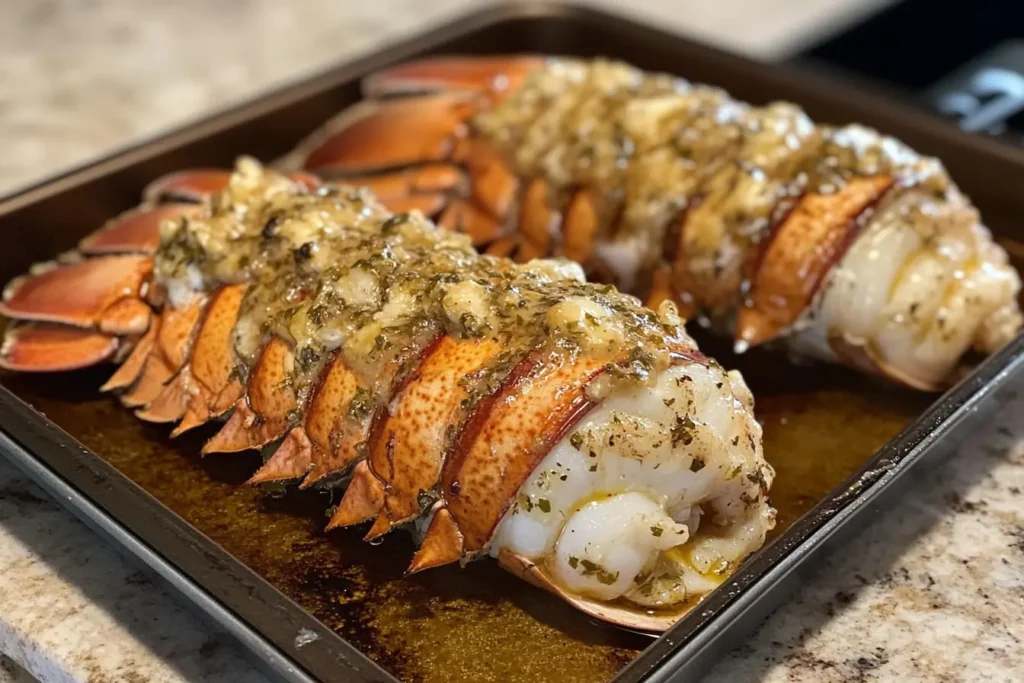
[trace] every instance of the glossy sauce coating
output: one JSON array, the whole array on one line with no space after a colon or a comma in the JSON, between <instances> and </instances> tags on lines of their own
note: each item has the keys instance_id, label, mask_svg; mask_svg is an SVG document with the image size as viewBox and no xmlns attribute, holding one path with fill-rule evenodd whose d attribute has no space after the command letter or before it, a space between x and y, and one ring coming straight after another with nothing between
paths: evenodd
<instances>
[{"instance_id":1,"label":"glossy sauce coating","mask_svg":"<svg viewBox=\"0 0 1024 683\"><path fill-rule=\"evenodd\" d=\"M577 356L604 358L613 349L617 362L611 376L618 381L644 382L669 364L671 352L694 347L671 310L659 316L610 286L585 283L577 266L564 261L539 261L520 266L506 259L477 255L464 236L440 230L416 212L391 216L363 189L327 187L311 194L250 160L243 160L225 193L215 196L202 212L164 224L163 244L156 257L157 281L168 290L172 305L181 305L199 292L215 289L224 283L248 282L233 336L239 377L247 377L270 338L286 340L294 358L287 374L301 406L320 376L324 363L337 351L362 383L348 410L354 422L368 417L382 401L389 399L402 366L416 359L437 338L490 340L501 347L464 378L464 408L491 394L526 352L544 347L568 360Z\"/></svg>"}]
</instances>

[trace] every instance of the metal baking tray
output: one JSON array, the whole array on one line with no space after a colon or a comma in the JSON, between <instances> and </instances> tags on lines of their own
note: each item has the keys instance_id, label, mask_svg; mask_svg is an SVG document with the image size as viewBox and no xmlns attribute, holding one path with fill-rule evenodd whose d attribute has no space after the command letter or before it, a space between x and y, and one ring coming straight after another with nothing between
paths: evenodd
<instances>
[{"instance_id":1,"label":"metal baking tray","mask_svg":"<svg viewBox=\"0 0 1024 683\"><path fill-rule=\"evenodd\" d=\"M527 681L531 683L611 680L619 682L693 680L754 628L832 545L870 521L922 468L953 449L994 407L1021 388L1024 338L1020 337L940 398L911 393L836 367L794 367L765 352L734 357L710 340L704 345L726 365L741 367L755 391L767 455L779 472L773 496L780 522L769 543L670 631L656 639L597 623L485 561L401 578L413 545L400 533L375 547L361 542L359 530L323 534L328 494L307 491L272 497L241 485L260 461L256 453L199 458L202 434L171 441L165 428L138 422L113 399L96 391L108 370L94 369L62 376L0 376L0 449L102 534L148 565L227 631L276 679L290 681ZM967 133L889 99L795 70L752 62L619 17L571 6L533 3L486 9L365 58L347 64L0 200L0 235L10 247L0 252L0 281L68 248L106 219L135 204L145 183L165 172L194 166L230 164L241 153L274 160L336 112L359 98L359 77L391 63L427 53L484 53L533 52L617 58L727 88L734 96L754 103L783 98L802 104L816 120L870 124L944 160L998 234L1017 255L1024 232L1014 218L1024 215L1024 153Z\"/></svg>"}]
</instances>

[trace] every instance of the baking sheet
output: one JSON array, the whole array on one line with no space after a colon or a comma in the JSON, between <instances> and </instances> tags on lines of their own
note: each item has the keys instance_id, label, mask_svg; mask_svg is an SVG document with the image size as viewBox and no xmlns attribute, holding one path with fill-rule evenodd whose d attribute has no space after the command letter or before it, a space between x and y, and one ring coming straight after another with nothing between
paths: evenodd
<instances>
[{"instance_id":1,"label":"baking sheet","mask_svg":"<svg viewBox=\"0 0 1024 683\"><path fill-rule=\"evenodd\" d=\"M657 641L596 623L485 561L401 578L413 546L406 535L392 534L378 547L362 543L359 530L322 533L331 494L294 491L279 498L240 486L260 462L256 454L197 457L205 432L170 441L167 428L138 422L115 401L96 392L108 371L98 369L53 377L3 376L3 428L14 440L181 575L282 654L321 680L381 680L382 673L360 657L359 650L399 679L415 681L567 681L630 680L698 670L731 638L755 625L752 616L779 598L779 568L809 566L816 550L835 530L856 528L854 510L889 488L912 464L945 450L933 437L956 426L975 405L1009 382L1017 361L1011 350L985 364L988 369L936 404L925 421L914 422L936 398L899 390L840 368L792 367L769 353L751 353L738 360L713 343L704 345L727 366L740 366L756 394L758 418L765 424L765 453L779 473L771 496L780 513L775 540L674 630ZM243 152L271 160L357 96L359 75L421 52L540 52L587 55L599 53L726 87L736 96L755 101L781 97L801 102L819 119L876 121L924 150L943 154L950 164L975 169L963 184L1011 240L1019 235L1005 219L1021 209L1011 182L1024 180L1022 160L888 102L722 53L591 10L537 5L484 11L436 32L313 79L0 203L0 231L18 238L25 248L0 255L0 275L5 279L70 246L110 216L133 205L144 183L164 172L194 165L226 165ZM44 413L65 435L17 405L12 395ZM909 425L898 444L889 441Z\"/></svg>"}]
</instances>

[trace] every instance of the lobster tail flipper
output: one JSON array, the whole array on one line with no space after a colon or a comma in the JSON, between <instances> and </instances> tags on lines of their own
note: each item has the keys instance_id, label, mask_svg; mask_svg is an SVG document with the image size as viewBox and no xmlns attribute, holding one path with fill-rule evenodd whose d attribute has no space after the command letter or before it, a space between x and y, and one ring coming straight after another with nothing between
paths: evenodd
<instances>
[{"instance_id":1,"label":"lobster tail flipper","mask_svg":"<svg viewBox=\"0 0 1024 683\"><path fill-rule=\"evenodd\" d=\"M0 368L21 372L58 372L78 369L98 364L112 358L119 347L119 338L96 331L47 323L26 323L8 327L0 351Z\"/></svg>"},{"instance_id":2,"label":"lobster tail flipper","mask_svg":"<svg viewBox=\"0 0 1024 683\"><path fill-rule=\"evenodd\" d=\"M80 241L77 252L64 262L40 264L33 271L12 281L5 289L0 314L16 321L30 322L9 326L5 333L0 365L23 372L51 372L85 367L114 359L118 351L131 351L102 390L126 390L121 399L128 405L142 408L158 398L165 383L179 367L165 358L149 361L161 327L149 301L154 255L160 244L160 228L165 221L180 219L198 210L193 203L224 187L230 174L224 171L179 172L156 180L146 191L147 202L114 218Z\"/></svg>"},{"instance_id":3,"label":"lobster tail flipper","mask_svg":"<svg viewBox=\"0 0 1024 683\"><path fill-rule=\"evenodd\" d=\"M79 244L79 252L88 255L96 255L126 253L154 254L160 243L160 226L164 221L177 219L195 211L196 207L191 204L173 203L151 207L145 207L129 210L86 237Z\"/></svg>"},{"instance_id":4,"label":"lobster tail flipper","mask_svg":"<svg viewBox=\"0 0 1024 683\"><path fill-rule=\"evenodd\" d=\"M12 319L57 323L88 329L103 329L111 334L143 334L149 326L149 310L140 300L153 265L150 257L139 255L114 255L63 265L56 265L36 274L27 275L13 281L4 292L4 300L0 305L0 313Z\"/></svg>"},{"instance_id":5,"label":"lobster tail flipper","mask_svg":"<svg viewBox=\"0 0 1024 683\"><path fill-rule=\"evenodd\" d=\"M518 56L502 55L490 57L468 57L452 56L428 58L404 63L376 73L363 81L363 92L369 97L439 91L465 91L500 96L501 93L518 89L530 74L544 65L545 59L539 56L522 55Z\"/></svg>"},{"instance_id":6,"label":"lobster tail flipper","mask_svg":"<svg viewBox=\"0 0 1024 683\"><path fill-rule=\"evenodd\" d=\"M468 234L476 246L486 246L503 234L520 182L499 154L486 141L470 137L466 122L477 110L476 98L463 92L446 92L397 99L362 103L346 111L299 147L299 164L308 171L353 185L369 187L388 209L396 213L418 210L437 220L442 227Z\"/></svg>"},{"instance_id":7,"label":"lobster tail flipper","mask_svg":"<svg viewBox=\"0 0 1024 683\"><path fill-rule=\"evenodd\" d=\"M228 186L231 176L231 171L224 169L205 168L207 169L193 169L167 174L150 183L143 192L145 202L175 202L196 203L209 196L221 192Z\"/></svg>"}]
</instances>

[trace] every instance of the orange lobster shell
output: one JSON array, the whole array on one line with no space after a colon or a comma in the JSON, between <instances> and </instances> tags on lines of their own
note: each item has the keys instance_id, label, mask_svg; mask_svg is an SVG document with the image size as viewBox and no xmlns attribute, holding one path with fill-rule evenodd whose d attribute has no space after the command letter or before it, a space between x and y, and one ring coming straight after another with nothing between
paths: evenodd
<instances>
[{"instance_id":1,"label":"orange lobster shell","mask_svg":"<svg viewBox=\"0 0 1024 683\"><path fill-rule=\"evenodd\" d=\"M466 390L459 381L492 361L505 347L497 339L437 336L388 365L391 399L359 421L342 419L364 382L337 353L326 361L308 396L301 397L289 380L296 362L294 348L280 337L273 337L261 347L243 382L234 371L235 355L232 338L248 284L223 284L182 309L167 305L167 294L152 280L153 256L160 244L161 226L201 210L195 202L223 189L231 177L226 171L208 169L162 177L146 188L144 204L115 218L80 242L77 260L46 265L12 282L6 289L0 313L18 322L9 328L0 355L0 365L14 371L65 371L115 359L120 365L104 386L145 421L176 424L172 436L224 416L227 420L203 448L203 454L257 449L273 442L281 443L249 483L300 480L303 488L344 474L350 481L327 529L375 520L366 537L371 540L423 514L422 491L439 490L430 527L408 570L413 572L468 558L483 551L519 488L554 444L600 401L584 393L587 383L626 358L624 349L570 361L539 351L525 355L489 397L467 413ZM632 629L665 630L681 616L679 609L647 612L566 593L529 560L504 550L498 560L507 568L558 595L588 614ZM671 341L675 363L706 363L704 357L684 338ZM309 174L292 174L296 188L316 188L320 183ZM500 438L508 445L504 459L497 467L490 444ZM460 428L453 446L445 440L455 427Z\"/></svg>"},{"instance_id":2,"label":"orange lobster shell","mask_svg":"<svg viewBox=\"0 0 1024 683\"><path fill-rule=\"evenodd\" d=\"M305 140L283 163L332 179L368 186L394 209L419 208L446 227L470 235L478 249L524 262L536 257L563 256L584 265L589 278L611 282L640 296L650 307L671 298L685 317L708 315L717 327L730 328L739 351L781 338L800 327L835 267L885 203L921 185L949 183L943 172L919 158L878 165L869 159L877 152L833 144L835 129L813 125L797 108L784 104L755 109L749 125L733 114L743 107L718 90L696 86L687 91L696 103L680 136L699 140L692 150L644 150L646 159L668 157L669 163L652 168L666 178L646 178L638 152L645 134L605 133L587 115L628 110L630 92L671 94L691 85L637 72L629 74L621 93L596 87L594 95L577 97L566 114L560 88L577 85L608 65L599 61L575 72L573 61L528 56L436 57L399 65L365 79L363 86L367 100L347 110ZM868 341L828 333L829 357L927 391L940 388L944 382L914 375L886 362ZM656 188L665 207L642 227L644 246L623 239L631 219L630 192L643 192L644 183ZM565 148L533 150L525 130L564 125ZM616 168L603 175L589 168L590 159L559 160L558 156L586 150L593 143L594 168L611 156ZM1020 313L1011 295L1000 314L1007 321L1001 342L1020 327ZM761 135L773 141L766 149L751 148L729 170L730 153ZM979 225L971 237L983 252L992 241ZM737 203L733 196L749 189L751 200ZM889 143L872 133L883 154ZM545 86L546 73L564 74ZM757 196L761 186L776 194ZM516 106L530 114L517 119ZM623 114L614 124L631 121ZM808 174L825 180L807 182Z\"/></svg>"}]
</instances>

